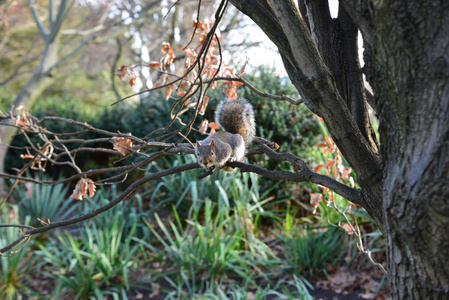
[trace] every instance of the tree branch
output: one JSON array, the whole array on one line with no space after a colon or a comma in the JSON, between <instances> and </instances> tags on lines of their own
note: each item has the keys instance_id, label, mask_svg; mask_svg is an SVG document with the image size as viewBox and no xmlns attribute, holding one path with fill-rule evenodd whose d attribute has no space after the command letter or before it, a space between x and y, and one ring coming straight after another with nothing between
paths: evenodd
<instances>
[{"instance_id":1,"label":"tree branch","mask_svg":"<svg viewBox=\"0 0 449 300\"><path fill-rule=\"evenodd\" d=\"M259 144L259 147L255 149L251 149L251 155L264 153L272 159L276 161L288 161L295 169L300 170L299 173L295 173L287 171L275 171L265 169L257 165L238 162L227 163L226 166L235 167L239 168L242 173L251 172L267 178L278 179L295 182L301 182L305 181L321 185L330 189L353 203L354 203L363 207L366 206L366 202L364 198L361 190L351 188L341 183L330 177L313 172L309 166L301 159L289 152L279 153L273 150L264 142L259 139L254 141ZM201 179L212 174L213 170L209 170L197 177Z\"/></svg>"},{"instance_id":2,"label":"tree branch","mask_svg":"<svg viewBox=\"0 0 449 300\"><path fill-rule=\"evenodd\" d=\"M276 171L268 170L256 165L237 162L233 162L226 165L233 167L238 167L242 173L251 172L267 178L296 182L309 182L321 185L330 189L355 204L362 206L366 203L365 202L362 195L361 190L351 188L327 176L315 173L308 169L302 169L299 173L295 173L287 171Z\"/></svg>"},{"instance_id":3,"label":"tree branch","mask_svg":"<svg viewBox=\"0 0 449 300\"><path fill-rule=\"evenodd\" d=\"M291 153L278 153L270 148L277 148L277 144L257 137L254 142L260 145L256 148L249 150L247 155L265 154L275 161L286 161L300 171L296 173L292 172L267 170L256 165L247 164L238 162L229 163L228 166L240 168L241 172L252 172L268 178L279 179L296 182L307 181L327 187L352 202L362 206L366 203L360 190L353 189L329 177L313 172L305 162ZM176 155L181 152L188 153L193 153L193 147L189 144L174 145L165 143L150 143L129 135L117 134L115 135L130 138L139 143L140 150L146 147L160 147L165 148L154 153L139 163L122 167L100 169L83 172L78 168L79 173L67 179L50 182L46 182L30 178L25 178L20 175L24 173L25 169L21 170L17 176L0 173L0 177L16 179L16 181L25 181L48 185L64 183L95 174L110 172L116 173L106 179L99 180L102 182L126 176L130 172L148 164L157 159L170 155ZM54 222L39 228L33 228L22 225L4 225L0 227L17 227L29 229L25 232L14 242L0 249L0 253L10 250L32 235L42 233L55 228L69 225L89 219L113 207L125 199L140 186L152 180L200 167L197 163L191 163L150 174L132 183L116 198L108 204L89 213L71 219ZM72 122L77 125L105 135L112 135L113 133L96 129L89 125L82 123L57 117L50 117L36 122L35 124L40 124L46 120L54 120ZM52 145L53 141L47 138L43 138L48 142L43 146L38 148L32 145L36 152L34 159L42 158L50 161L50 156L43 149L48 145ZM72 151L66 147L64 141L56 137L54 141L62 146L60 155L71 155ZM76 167L75 160L71 156L71 162L64 162ZM91 151L94 149L81 147L77 151ZM90 141L80 140L84 145ZM207 176L210 172L206 172L201 178ZM47 130L44 134L51 134ZM27 143L31 143L30 138ZM103 153L105 149L100 149ZM123 182L123 178L118 182Z\"/></svg>"},{"instance_id":4,"label":"tree branch","mask_svg":"<svg viewBox=\"0 0 449 300\"><path fill-rule=\"evenodd\" d=\"M42 23L39 18L35 5L35 1L33 0L29 0L28 2L30 6L31 11L33 16L33 18L38 28L41 35L44 39L45 40L47 40L48 35L49 37L49 32L45 29Z\"/></svg>"},{"instance_id":5,"label":"tree branch","mask_svg":"<svg viewBox=\"0 0 449 300\"><path fill-rule=\"evenodd\" d=\"M50 28L50 31L47 37L46 42L46 43L50 44L56 37L69 10L74 3L72 0L61 0L56 17Z\"/></svg>"},{"instance_id":6,"label":"tree branch","mask_svg":"<svg viewBox=\"0 0 449 300\"><path fill-rule=\"evenodd\" d=\"M43 233L55 228L66 226L84 221L92 218L103 212L107 211L121 202L125 199L129 197L137 188L146 183L153 180L170 175L200 167L197 163L192 163L190 164L184 165L172 168L148 175L138 180L131 184L116 198L112 201L106 205L101 207L81 216L66 220L49 223L48 225L42 227L30 229L23 233L21 237L16 240L8 245L0 249L0 256L5 252L10 250L14 247L19 244L25 239L32 235Z\"/></svg>"},{"instance_id":7,"label":"tree branch","mask_svg":"<svg viewBox=\"0 0 449 300\"><path fill-rule=\"evenodd\" d=\"M285 95L280 95L282 96L266 93L261 91L248 82L248 81L241 77L236 78L222 77L217 77L213 80L215 80L237 81L241 82L249 88L255 93L263 97L275 100L286 101L287 101L294 105L298 105L304 102L302 99L295 100Z\"/></svg>"}]
</instances>

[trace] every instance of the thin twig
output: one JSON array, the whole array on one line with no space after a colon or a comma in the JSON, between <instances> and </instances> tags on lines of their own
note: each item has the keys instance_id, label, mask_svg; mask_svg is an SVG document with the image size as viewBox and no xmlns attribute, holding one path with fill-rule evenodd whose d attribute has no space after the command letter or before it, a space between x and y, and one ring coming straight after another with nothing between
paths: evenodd
<instances>
[{"instance_id":1,"label":"thin twig","mask_svg":"<svg viewBox=\"0 0 449 300\"><path fill-rule=\"evenodd\" d=\"M31 229L25 232L23 236L19 237L18 239L6 246L0 249L0 255L5 252L10 250L22 242L26 238L33 235L49 231L49 230L81 222L92 218L110 209L118 204L131 195L137 188L146 183L155 179L197 168L200 166L196 163L189 164L175 167L165 170L148 175L136 181L129 186L112 201L105 205L88 213L71 219L60 221L53 222L45 226Z\"/></svg>"},{"instance_id":2,"label":"thin twig","mask_svg":"<svg viewBox=\"0 0 449 300\"><path fill-rule=\"evenodd\" d=\"M372 253L369 249L365 249L360 228L357 222L357 218L355 218L355 227L352 223L346 213L340 210L336 203L335 196L332 196L332 200L333 206L330 207L334 209L342 216L343 216L347 224L349 225L350 229L349 231L340 224L342 223L336 224L338 225L334 224L328 220L329 224L336 227L341 228L350 234L354 234L357 239L356 245L359 250L367 256L371 264L380 268L385 275L388 275L388 273L383 266L383 265L378 262L372 257Z\"/></svg>"}]
</instances>

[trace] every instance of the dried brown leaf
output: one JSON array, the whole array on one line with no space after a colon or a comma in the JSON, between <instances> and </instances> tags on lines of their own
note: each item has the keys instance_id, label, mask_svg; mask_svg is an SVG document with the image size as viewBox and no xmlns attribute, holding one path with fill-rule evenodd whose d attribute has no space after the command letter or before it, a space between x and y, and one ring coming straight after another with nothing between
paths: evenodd
<instances>
[{"instance_id":1,"label":"dried brown leaf","mask_svg":"<svg viewBox=\"0 0 449 300\"><path fill-rule=\"evenodd\" d=\"M206 119L202 121L199 127L199 132L202 134L206 134L208 127L209 122L208 121L207 119Z\"/></svg>"},{"instance_id":2,"label":"dried brown leaf","mask_svg":"<svg viewBox=\"0 0 449 300\"><path fill-rule=\"evenodd\" d=\"M132 148L133 144L131 139L123 137L113 137L112 140L112 142L114 145L113 149L118 151L124 156L125 156L131 152L128 148Z\"/></svg>"},{"instance_id":3,"label":"dried brown leaf","mask_svg":"<svg viewBox=\"0 0 449 300\"><path fill-rule=\"evenodd\" d=\"M83 198L87 196L92 197L93 197L96 191L96 187L92 179L88 178L83 178L78 181L78 182L75 187L71 196L69 196L77 200L83 200Z\"/></svg>"},{"instance_id":4,"label":"dried brown leaf","mask_svg":"<svg viewBox=\"0 0 449 300\"><path fill-rule=\"evenodd\" d=\"M345 224L341 227L349 234L347 235L351 235L355 233L354 232L349 224Z\"/></svg>"},{"instance_id":5,"label":"dried brown leaf","mask_svg":"<svg viewBox=\"0 0 449 300\"><path fill-rule=\"evenodd\" d=\"M200 115L204 115L205 112L208 105L209 99L207 96L204 96L200 107L199 112Z\"/></svg>"},{"instance_id":6,"label":"dried brown leaf","mask_svg":"<svg viewBox=\"0 0 449 300\"><path fill-rule=\"evenodd\" d=\"M322 200L322 194L318 193L315 193L311 195L310 203L312 206L316 206L319 202L320 201Z\"/></svg>"},{"instance_id":7,"label":"dried brown leaf","mask_svg":"<svg viewBox=\"0 0 449 300\"><path fill-rule=\"evenodd\" d=\"M219 125L215 122L211 122L207 125L211 128L214 129L218 129L219 127Z\"/></svg>"},{"instance_id":8,"label":"dried brown leaf","mask_svg":"<svg viewBox=\"0 0 449 300\"><path fill-rule=\"evenodd\" d=\"M169 100L171 93L174 87L173 85L169 85L166 89L165 98L167 100Z\"/></svg>"}]
</instances>

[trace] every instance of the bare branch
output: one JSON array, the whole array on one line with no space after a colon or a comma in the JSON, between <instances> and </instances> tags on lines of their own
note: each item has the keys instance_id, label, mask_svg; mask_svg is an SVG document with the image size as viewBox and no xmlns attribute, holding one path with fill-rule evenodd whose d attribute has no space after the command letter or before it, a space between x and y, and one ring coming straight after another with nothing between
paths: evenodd
<instances>
[{"instance_id":1,"label":"bare branch","mask_svg":"<svg viewBox=\"0 0 449 300\"><path fill-rule=\"evenodd\" d=\"M39 18L35 5L35 1L33 0L29 0L28 3L29 1L30 8L35 22L37 26L42 37L43 37L45 41L49 35L49 33L47 29L45 29L42 23Z\"/></svg>"},{"instance_id":2,"label":"bare branch","mask_svg":"<svg viewBox=\"0 0 449 300\"><path fill-rule=\"evenodd\" d=\"M366 203L361 190L354 189L341 183L330 177L313 172L309 166L301 159L289 152L281 153L276 152L262 142L257 149L252 149L251 155L262 153L266 154L272 159L276 161L285 161L290 162L293 167L300 171L297 173L286 171L276 171L268 170L256 165L239 162L234 162L226 164L227 166L234 167L238 167L242 173L249 172L255 173L267 178L277 179L295 182L309 182L321 185L330 189L353 203L363 206ZM201 179L212 174L212 170L209 170L197 177Z\"/></svg>"},{"instance_id":3,"label":"bare branch","mask_svg":"<svg viewBox=\"0 0 449 300\"><path fill-rule=\"evenodd\" d=\"M59 5L57 13L56 18L52 24L50 31L47 38L46 43L50 43L54 40L58 33L67 14L71 7L74 3L72 0L61 0L60 4Z\"/></svg>"},{"instance_id":4,"label":"bare branch","mask_svg":"<svg viewBox=\"0 0 449 300\"><path fill-rule=\"evenodd\" d=\"M363 205L365 201L360 190L353 189L327 176L315 173L313 171L306 169L302 169L299 173L295 173L287 171L275 171L267 170L259 166L255 165L238 162L233 162L226 165L240 168L241 172L252 172L267 178L278 179L295 182L310 182L324 186L334 191L338 194L352 202L359 205Z\"/></svg>"},{"instance_id":5,"label":"bare branch","mask_svg":"<svg viewBox=\"0 0 449 300\"><path fill-rule=\"evenodd\" d=\"M344 229L346 231L351 235L353 234L357 239L357 248L368 257L369 261L374 265L380 268L385 275L388 275L388 273L383 266L383 265L378 262L372 257L372 253L369 249L365 249L365 248L361 233L360 228L357 222L357 218L354 218L355 222L355 225L353 225L346 213L339 208L336 203L335 197L332 197L332 204L331 208L335 209L341 216L343 216L350 229L348 230L339 223L338 225L331 223L328 219L328 223L333 226Z\"/></svg>"},{"instance_id":6,"label":"bare branch","mask_svg":"<svg viewBox=\"0 0 449 300\"><path fill-rule=\"evenodd\" d=\"M248 81L241 77L236 78L222 77L217 77L213 79L216 80L237 81L238 81L243 83L254 92L259 95L263 97L272 99L274 100L287 101L294 105L298 105L302 103L303 103L302 99L296 100L292 99L292 98L285 95L274 95L267 93L261 91L248 82ZM205 81L206 83L210 81Z\"/></svg>"},{"instance_id":7,"label":"bare branch","mask_svg":"<svg viewBox=\"0 0 449 300\"><path fill-rule=\"evenodd\" d=\"M23 129L22 130L31 148L35 153L30 162L20 171L18 175L0 174L0 177L16 179L15 184L20 181L26 181L46 185L51 185L69 182L76 179L86 178L95 174L114 173L109 177L98 181L98 183L112 184L124 181L129 173L145 166L156 160L169 155L177 155L183 153L193 154L193 148L192 144L174 144L155 142L147 142L139 138L126 134L114 133L99 129L87 124L59 117L46 117L41 120L29 117L36 122ZM137 143L137 147L130 147L131 155L140 155L136 150L159 148L160 150L149 155L145 154L145 159L137 163L121 167L96 169L83 172L78 168L72 153L78 153L84 151L95 151L95 148L84 147L85 144L108 140L103 138L90 140L76 139L63 140L55 134L39 126L49 120L67 122L84 128L88 131L96 132L105 136L117 136L129 138ZM278 153L270 148L277 148L277 144L258 138L254 140L259 146L248 151L248 155L265 154L275 161L287 161L300 172L296 173L284 171L277 171L267 170L259 166L237 162L229 163L229 166L240 168L241 172L252 172L268 178L281 179L294 182L307 181L325 186L354 203L362 205L364 200L360 191L344 185L329 177L315 173L310 168L303 160L290 153ZM0 227L17 227L29 229L14 242L0 250L2 252L8 251L32 235L48 231L54 228L65 226L87 220L111 208L128 197L140 186L152 180L200 167L196 162L186 165L175 167L148 175L143 178L132 183L115 199L108 204L87 214L71 219L49 223L39 228L6 225ZM22 177L26 169L30 167L32 162L37 160L48 161L54 164L67 164L77 169L78 174L62 180L48 182ZM27 132L38 134L46 143L41 147L36 147L28 136ZM70 150L64 145L80 141L80 147ZM58 163L57 158L64 156L69 156L70 161ZM117 151L99 148L98 152L117 154ZM48 146L52 146L55 151L61 151L61 153L54 153L46 150ZM53 135L55 139L48 139L46 135ZM203 178L209 175L208 172L199 176ZM61 146L56 148L55 142ZM11 192L15 185L10 188Z\"/></svg>"},{"instance_id":8,"label":"bare branch","mask_svg":"<svg viewBox=\"0 0 449 300\"><path fill-rule=\"evenodd\" d=\"M197 163L193 163L189 164L175 167L155 173L146 176L138 180L131 184L116 198L108 204L83 215L70 219L61 221L53 222L45 226L31 229L27 231L20 237L16 240L10 244L0 249L0 256L5 252L10 250L20 243L25 239L32 235L41 233L46 232L52 229L70 225L84 221L92 218L103 212L107 211L121 202L125 199L129 197L137 188L146 183L153 180L170 175L200 167Z\"/></svg>"}]
</instances>

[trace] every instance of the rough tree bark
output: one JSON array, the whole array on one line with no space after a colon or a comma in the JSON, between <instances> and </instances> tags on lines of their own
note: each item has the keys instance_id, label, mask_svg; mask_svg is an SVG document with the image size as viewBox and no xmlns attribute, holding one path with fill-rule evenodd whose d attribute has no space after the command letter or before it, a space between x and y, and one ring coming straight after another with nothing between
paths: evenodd
<instances>
[{"instance_id":1,"label":"rough tree bark","mask_svg":"<svg viewBox=\"0 0 449 300\"><path fill-rule=\"evenodd\" d=\"M449 3L445 1L414 1L398 0L376 1L341 1L338 18L330 18L327 0L298 1L298 6L292 0L230 0L238 9L253 19L277 46L289 76L309 109L323 118L334 140L355 172L365 199L362 205L375 219L386 238L390 286L394 299L444 299L449 294L449 268L445 267L449 258L449 31ZM374 98L365 90L357 54L357 30L362 32L365 50L365 66L363 70L374 91ZM380 119L380 150L367 115L367 98Z\"/></svg>"},{"instance_id":2,"label":"rough tree bark","mask_svg":"<svg viewBox=\"0 0 449 300\"><path fill-rule=\"evenodd\" d=\"M447 268L449 255L449 64L449 3L442 1L421 1L410 3L406 1L387 1L374 5L367 3L361 6L347 5L363 33L367 47L367 74L375 92L375 99L380 118L381 148L384 164L384 185L383 204L390 271L390 282L397 298L404 299L418 298L443 299L449 294L449 269Z\"/></svg>"}]
</instances>

